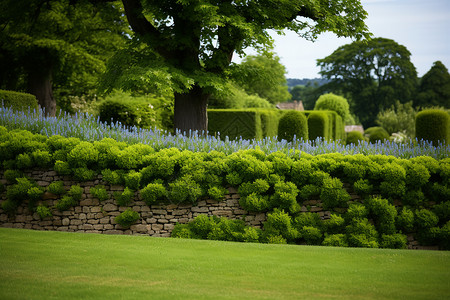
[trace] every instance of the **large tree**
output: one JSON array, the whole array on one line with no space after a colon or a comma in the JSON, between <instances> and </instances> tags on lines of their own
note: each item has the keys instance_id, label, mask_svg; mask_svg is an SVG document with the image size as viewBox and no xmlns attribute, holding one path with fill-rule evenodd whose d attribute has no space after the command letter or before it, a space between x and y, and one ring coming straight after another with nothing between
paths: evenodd
<instances>
[{"instance_id":1,"label":"large tree","mask_svg":"<svg viewBox=\"0 0 450 300\"><path fill-rule=\"evenodd\" d=\"M313 40L322 32L331 31L341 36L359 39L370 36L364 21L367 15L359 1L351 0L279 0L267 1L245 0L123 0L126 16L135 34L135 41L130 45L128 54L120 55L111 63L106 82L113 85L119 84L120 88L141 89L143 84L174 91L175 99L175 127L182 131L207 129L207 103L212 91L225 88L228 71L234 53L243 54L244 48L251 47L262 50L271 48L272 40L268 31L272 29L281 33L284 29L296 31L301 37Z\"/></svg>"},{"instance_id":2,"label":"large tree","mask_svg":"<svg viewBox=\"0 0 450 300\"><path fill-rule=\"evenodd\" d=\"M77 1L61 0L54 1L48 0L1 0L0 5L0 65L0 88L15 90L24 90L36 96L41 106L45 108L48 115L54 115L56 106L53 90L55 86L63 86L73 94L77 90L73 87L78 86L78 91L84 87L93 88L98 74L104 72L106 60L125 42L128 27L121 8L121 2L104 2L92 3L86 0Z\"/></svg>"},{"instance_id":3,"label":"large tree","mask_svg":"<svg viewBox=\"0 0 450 300\"><path fill-rule=\"evenodd\" d=\"M418 79L416 70L410 59L410 52L403 46L390 39L376 38L368 41L357 41L340 47L326 58L317 60L321 69L320 74L331 81L320 88L344 94L350 100L351 110L359 119L365 127L373 125L378 112L391 106L397 100L404 103L412 100L415 94Z\"/></svg>"},{"instance_id":4,"label":"large tree","mask_svg":"<svg viewBox=\"0 0 450 300\"><path fill-rule=\"evenodd\" d=\"M446 108L450 108L450 75L447 69L443 63L437 60L433 65L431 69L422 77L420 83L418 96L414 101L414 105L422 107L437 106L442 106Z\"/></svg>"},{"instance_id":5,"label":"large tree","mask_svg":"<svg viewBox=\"0 0 450 300\"><path fill-rule=\"evenodd\" d=\"M285 76L286 72L285 66L280 63L279 57L271 54L266 55L252 56L245 57L241 64L237 65L233 73L232 79L249 94L255 94L273 104L290 100L291 96L288 90L287 81Z\"/></svg>"}]
</instances>

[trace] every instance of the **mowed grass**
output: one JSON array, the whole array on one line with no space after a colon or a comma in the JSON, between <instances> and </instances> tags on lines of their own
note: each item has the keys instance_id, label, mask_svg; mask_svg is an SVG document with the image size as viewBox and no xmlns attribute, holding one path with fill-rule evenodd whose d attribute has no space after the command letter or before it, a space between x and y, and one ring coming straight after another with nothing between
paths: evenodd
<instances>
[{"instance_id":1,"label":"mowed grass","mask_svg":"<svg viewBox=\"0 0 450 300\"><path fill-rule=\"evenodd\" d=\"M447 299L450 295L450 252L401 250L365 249L235 243L136 236L114 236L91 234L52 232L0 228L0 299L330 299Z\"/></svg>"}]
</instances>

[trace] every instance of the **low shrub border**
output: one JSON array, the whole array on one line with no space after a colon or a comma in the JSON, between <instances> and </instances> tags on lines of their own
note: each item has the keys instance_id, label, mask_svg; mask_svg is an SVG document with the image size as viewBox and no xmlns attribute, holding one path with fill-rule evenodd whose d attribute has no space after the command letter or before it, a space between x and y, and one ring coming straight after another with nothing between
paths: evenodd
<instances>
[{"instance_id":1,"label":"low shrub border","mask_svg":"<svg viewBox=\"0 0 450 300\"><path fill-rule=\"evenodd\" d=\"M295 153L291 156L278 152L267 155L259 150L240 151L229 155L213 151L209 153L182 151L174 148L157 151L147 145L138 144L130 145L107 138L97 142L82 142L78 139L53 136L49 138L24 131L14 131L0 130L2 137L0 157L3 166L6 190L2 208L12 213L27 198L38 204L37 195L43 196L36 184L21 176L21 171L51 165L63 176L70 176L84 183L102 174L102 185L123 185L129 192L134 192L150 205L195 203L200 199L224 199L228 186L239 188L240 204L245 210L264 213L267 217L261 241L318 244L338 244L361 247L404 247L405 235L410 230L422 245L438 245L443 249L448 248L449 233L450 159L436 160L430 157L419 157L407 160L388 156L376 156L330 154L317 156ZM345 221L339 226L328 226L326 221L318 222L304 221L302 215L318 215L309 207L302 213L303 204L312 200L320 200L322 206ZM81 201L76 183L59 201L54 208L64 211ZM343 183L360 196L360 203L354 203ZM95 197L106 197L101 187L93 187ZM42 208L42 216L48 217Z\"/></svg>"}]
</instances>

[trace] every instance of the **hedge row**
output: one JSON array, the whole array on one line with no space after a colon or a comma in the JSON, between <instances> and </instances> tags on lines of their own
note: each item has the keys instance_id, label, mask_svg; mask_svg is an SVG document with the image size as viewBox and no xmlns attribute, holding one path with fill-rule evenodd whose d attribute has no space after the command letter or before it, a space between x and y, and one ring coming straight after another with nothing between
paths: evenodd
<instances>
[{"instance_id":1,"label":"hedge row","mask_svg":"<svg viewBox=\"0 0 450 300\"><path fill-rule=\"evenodd\" d=\"M228 186L236 187L241 195L240 204L246 210L268 213L268 219L263 233L258 233L258 241L269 242L310 243L372 247L395 244L404 247L405 233L414 233L423 245L430 244L448 248L450 222L450 159L437 160L430 157L417 157L409 160L379 155L375 156L330 154L314 156L296 151L288 155L278 152L267 155L259 150L245 150L228 155L213 151L209 153L184 151L174 148L155 151L151 146L140 144L130 145L107 138L93 143L59 136L46 137L19 130L10 131L0 126L0 161L7 177L15 183L6 190L8 201L3 202L3 209L12 213L22 199L27 198L37 199L41 194L33 185L20 178L20 172L24 169L53 167L58 173L72 176L81 181L87 181L102 173L104 182L114 185L124 185L124 193L116 196L125 205L129 204L127 193L138 190L142 199L149 205L160 203L193 203L204 197L219 200L223 199ZM332 221L321 221L316 213L305 214L300 212L302 203L312 199L320 199L324 208L333 212ZM344 183L362 197L361 203L352 203ZM198 232L188 226L182 230L186 235L199 236ZM254 236L257 230L243 228ZM64 204L73 205L73 197Z\"/></svg>"},{"instance_id":2,"label":"hedge row","mask_svg":"<svg viewBox=\"0 0 450 300\"><path fill-rule=\"evenodd\" d=\"M4 90L0 90L0 103L4 102L3 103L4 107L11 107L16 110L27 110L29 107L32 111L34 109L38 109L38 102L35 96L30 94Z\"/></svg>"},{"instance_id":3,"label":"hedge row","mask_svg":"<svg viewBox=\"0 0 450 300\"><path fill-rule=\"evenodd\" d=\"M212 109L208 111L208 130L210 134L215 135L219 133L223 137L228 136L231 140L240 138L247 139L259 139L277 135L289 140L294 134L299 138L314 140L319 137L329 140L343 140L345 137L344 123L341 117L332 111L287 111L260 109L248 109L244 110L232 109ZM298 118L291 119L293 115L302 115L301 119L307 119L307 124L303 124ZM279 122L284 123L280 126Z\"/></svg>"}]
</instances>

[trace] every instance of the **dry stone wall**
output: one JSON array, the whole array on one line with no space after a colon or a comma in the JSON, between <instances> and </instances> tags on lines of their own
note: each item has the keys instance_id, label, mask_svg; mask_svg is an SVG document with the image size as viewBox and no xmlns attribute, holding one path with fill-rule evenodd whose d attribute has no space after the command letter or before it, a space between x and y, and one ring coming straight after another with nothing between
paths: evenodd
<instances>
[{"instance_id":1,"label":"dry stone wall","mask_svg":"<svg viewBox=\"0 0 450 300\"><path fill-rule=\"evenodd\" d=\"M80 232L106 234L146 235L156 237L169 237L176 223L184 224L193 220L197 215L204 214L211 216L226 217L230 219L243 219L247 225L262 228L266 218L266 213L246 212L239 204L240 196L235 188L228 188L229 192L223 201L218 201L207 199L200 200L196 205L186 204L170 204L149 206L141 200L138 191L135 195L130 207L140 214L140 219L129 228L123 228L115 222L115 217L129 207L118 206L113 196L114 192L120 192L124 190L124 186L113 186L103 181L101 174L95 180L87 182L78 182L67 176L61 176L52 170L33 170L23 173L29 178L35 181L37 185L45 188L54 181L63 181L65 189L69 190L72 185L80 185L84 191L81 200L78 205L65 211L52 210L53 216L41 220L38 214L29 212L26 202L21 205L14 216L8 216L1 208L1 203L6 200L6 190L0 196L0 227L75 232ZM323 210L321 200L309 200L302 203L301 212L317 212L322 219L329 219L332 212ZM98 185L104 185L109 195L109 199L101 202L90 194L90 188ZM47 192L43 196L42 203L49 207L55 206L60 197ZM408 249L419 249L438 250L435 246L428 247L420 246L411 233L408 237ZM350 185L344 185L351 197L351 201L361 201L360 197L351 190ZM8 184L0 169L0 182L7 187Z\"/></svg>"},{"instance_id":2,"label":"dry stone wall","mask_svg":"<svg viewBox=\"0 0 450 300\"><path fill-rule=\"evenodd\" d=\"M60 176L52 170L34 170L24 173L27 177L33 180L40 186L45 188L53 181L63 181L66 191L73 185L80 185L84 191L81 200L78 205L65 211L52 210L53 216L41 220L37 213L32 213L28 210L27 203L22 203L15 216L7 216L0 207L0 227L24 228L29 229L112 234L129 234L168 237L177 223L185 224L194 219L197 215L204 214L211 216L224 216L231 219L243 219L247 225L261 227L266 218L264 213L247 212L239 206L239 195L234 188L229 188L229 193L223 201L218 201L206 199L201 200L195 205L186 204L148 205L140 199L139 193L137 191L130 207L140 214L140 219L128 229L123 228L115 222L115 217L128 208L118 206L113 196L114 192L123 191L124 187L120 186L112 186L102 181L101 175L95 180L87 182L78 182L66 176ZM104 185L109 195L109 199L101 202L90 194L90 188L98 185ZM46 192L43 197L42 203L49 207L55 206L60 197ZM6 180L1 172L0 182L7 186ZM0 203L6 200L6 191L1 196Z\"/></svg>"}]
</instances>

